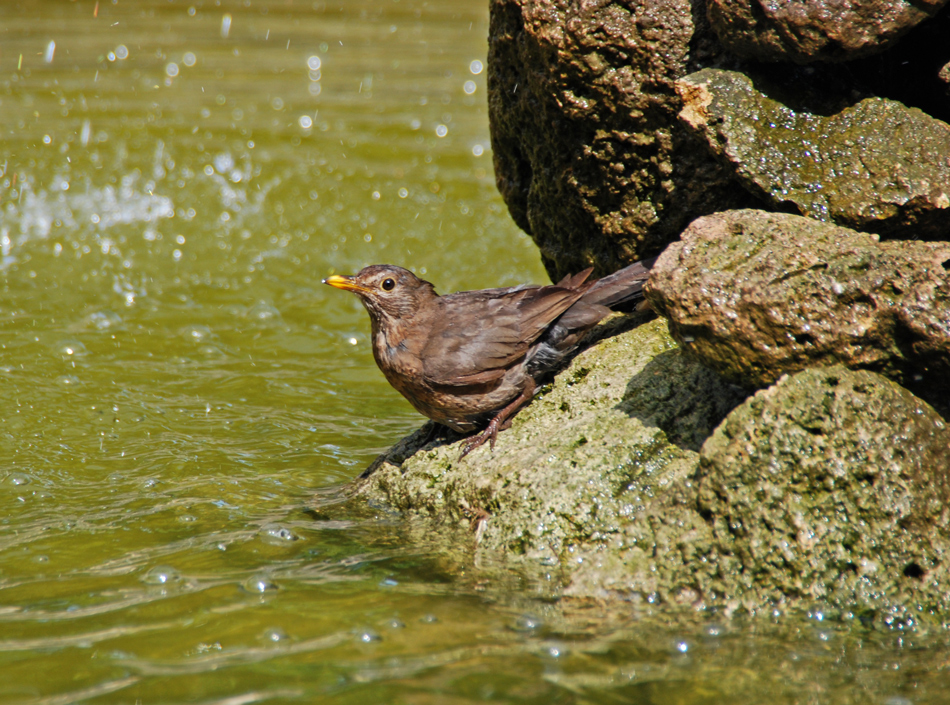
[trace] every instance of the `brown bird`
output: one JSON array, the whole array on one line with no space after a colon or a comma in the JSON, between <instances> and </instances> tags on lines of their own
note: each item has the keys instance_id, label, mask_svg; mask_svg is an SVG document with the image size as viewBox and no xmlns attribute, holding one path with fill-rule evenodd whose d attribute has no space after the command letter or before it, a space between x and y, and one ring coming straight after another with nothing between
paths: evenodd
<instances>
[{"instance_id":1,"label":"brown bird","mask_svg":"<svg viewBox=\"0 0 950 705\"><path fill-rule=\"evenodd\" d=\"M489 440L493 450L498 432L509 427L515 414L530 401L544 378L556 372L577 348L584 334L615 308L643 299L642 289L654 260L644 260L599 280L588 281L592 268L548 286L527 285L471 291L439 296L431 283L420 279L408 270L392 265L369 265L353 276L332 275L323 283L358 295L372 321L372 344L375 361L391 385L405 397L417 411L436 422L464 434L485 427L466 443L460 458Z\"/></svg>"}]
</instances>

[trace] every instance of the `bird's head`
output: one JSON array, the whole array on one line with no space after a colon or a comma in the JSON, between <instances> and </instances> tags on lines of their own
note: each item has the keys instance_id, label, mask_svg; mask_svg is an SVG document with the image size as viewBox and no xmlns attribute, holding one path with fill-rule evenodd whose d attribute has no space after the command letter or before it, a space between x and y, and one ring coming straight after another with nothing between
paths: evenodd
<instances>
[{"instance_id":1,"label":"bird's head","mask_svg":"<svg viewBox=\"0 0 950 705\"><path fill-rule=\"evenodd\" d=\"M371 265L352 276L333 275L322 281L327 285L355 293L360 299L374 321L384 321L388 319L408 319L415 315L423 305L437 296L432 284L417 277L410 271L400 267L391 265Z\"/></svg>"}]
</instances>

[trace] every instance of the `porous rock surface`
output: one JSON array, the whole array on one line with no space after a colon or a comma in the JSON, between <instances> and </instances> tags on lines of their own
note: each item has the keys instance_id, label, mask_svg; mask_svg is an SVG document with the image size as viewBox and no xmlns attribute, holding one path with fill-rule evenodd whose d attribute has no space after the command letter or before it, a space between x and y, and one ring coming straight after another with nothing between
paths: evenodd
<instances>
[{"instance_id":1,"label":"porous rock surface","mask_svg":"<svg viewBox=\"0 0 950 705\"><path fill-rule=\"evenodd\" d=\"M681 79L676 86L685 103L679 118L706 141L708 149L730 164L740 182L776 210L794 209L800 214L885 236L912 239L946 239L950 230L950 125L895 101L871 97L828 116L793 109L759 91L749 76L733 71L705 69Z\"/></svg>"},{"instance_id":2,"label":"porous rock surface","mask_svg":"<svg viewBox=\"0 0 950 705\"><path fill-rule=\"evenodd\" d=\"M704 446L696 479L699 510L712 526L712 552L706 559L720 574L747 586L759 598L788 603L796 599L865 613L876 611L884 621L933 620L948 603L950 532L950 429L938 413L907 390L874 373L835 367L806 370L756 394L731 413Z\"/></svg>"},{"instance_id":3,"label":"porous rock surface","mask_svg":"<svg viewBox=\"0 0 950 705\"><path fill-rule=\"evenodd\" d=\"M379 502L410 515L428 517L438 524L474 521L479 526L478 551L487 557L502 555L539 566L569 562L574 550L615 546L625 527L648 508L656 497L696 469L700 445L743 394L683 355L668 335L665 323L657 319L640 327L608 339L579 355L548 390L517 415L512 428L499 434L494 452L486 444L459 461L461 443L419 445L423 432L410 436L378 459L351 488L355 496L367 501Z\"/></svg>"},{"instance_id":4,"label":"porous rock surface","mask_svg":"<svg viewBox=\"0 0 950 705\"><path fill-rule=\"evenodd\" d=\"M702 363L735 382L750 387L766 387L784 374L809 367L838 364L874 370L913 387L945 395L950 385L950 243L878 241L876 236L793 215L740 210L699 218L684 231L681 241L670 246L656 262L644 292L653 309L668 319L672 336Z\"/></svg>"},{"instance_id":5,"label":"porous rock surface","mask_svg":"<svg viewBox=\"0 0 950 705\"><path fill-rule=\"evenodd\" d=\"M588 349L500 435L494 451L482 446L460 462L461 443L423 442L419 431L384 453L348 490L358 504L397 509L430 548L456 557L458 540L475 547L473 555L456 566L472 580L510 570L545 584L548 597L561 597L563 610L589 604L610 610L660 609L672 620L704 609L750 614L814 608L857 615L875 624L942 623L950 595L940 587L946 582L948 547L947 474L950 470L950 432L938 414L919 398L877 374L838 367L801 372L735 406L714 431L710 430L742 396L677 350L659 319Z\"/></svg>"},{"instance_id":6,"label":"porous rock surface","mask_svg":"<svg viewBox=\"0 0 950 705\"><path fill-rule=\"evenodd\" d=\"M846 61L882 51L919 23L934 16L947 0L924 0L917 2L902 0L798 0L793 2L750 0L709 0L707 10L710 23L725 47L739 56L766 61L790 61L802 64L818 61Z\"/></svg>"},{"instance_id":7,"label":"porous rock surface","mask_svg":"<svg viewBox=\"0 0 950 705\"><path fill-rule=\"evenodd\" d=\"M712 51L708 28L702 30L705 20L690 0L646 3L576 2L572 0L492 0L488 60L489 111L496 182L515 222L533 238L554 281L592 265L600 277L633 261L657 254L692 218L725 207L739 207L751 200L731 182L731 176L675 118L681 106L672 84Z\"/></svg>"}]
</instances>

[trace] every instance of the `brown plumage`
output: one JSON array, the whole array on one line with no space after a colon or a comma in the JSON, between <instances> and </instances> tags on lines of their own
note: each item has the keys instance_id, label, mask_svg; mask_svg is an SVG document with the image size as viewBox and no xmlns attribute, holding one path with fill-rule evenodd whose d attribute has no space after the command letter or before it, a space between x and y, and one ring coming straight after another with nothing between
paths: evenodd
<instances>
[{"instance_id":1,"label":"brown plumage","mask_svg":"<svg viewBox=\"0 0 950 705\"><path fill-rule=\"evenodd\" d=\"M357 294L371 317L374 358L389 382L421 413L436 422L462 433L485 429L467 442L461 457L489 440L493 449L498 431L508 428L514 415L530 401L541 381L559 368L576 349L583 336L615 307L639 301L653 260L635 263L603 279L588 282L591 268L547 287L530 285L462 292L439 297L432 285L403 268L390 265L370 265L353 276L330 276L323 283Z\"/></svg>"}]
</instances>

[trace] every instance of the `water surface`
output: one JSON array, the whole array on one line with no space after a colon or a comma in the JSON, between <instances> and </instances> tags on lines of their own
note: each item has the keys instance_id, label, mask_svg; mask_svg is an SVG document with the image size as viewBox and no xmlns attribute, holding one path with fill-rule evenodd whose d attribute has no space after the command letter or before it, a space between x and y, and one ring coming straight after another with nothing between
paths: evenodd
<instances>
[{"instance_id":1,"label":"water surface","mask_svg":"<svg viewBox=\"0 0 950 705\"><path fill-rule=\"evenodd\" d=\"M0 7L0 526L0 703L496 702L553 703L677 702L941 702L942 661L933 638L872 635L817 615L803 624L737 625L703 617L691 631L666 629L633 613L587 630L565 625L551 599L555 583L479 572L450 561L383 512L337 510L338 488L422 420L384 381L370 359L367 318L355 298L319 285L320 278L375 262L401 263L436 283L441 292L546 280L535 247L511 222L493 184L486 111L487 6L484 0L398 0L194 2L60 0Z\"/></svg>"}]
</instances>

